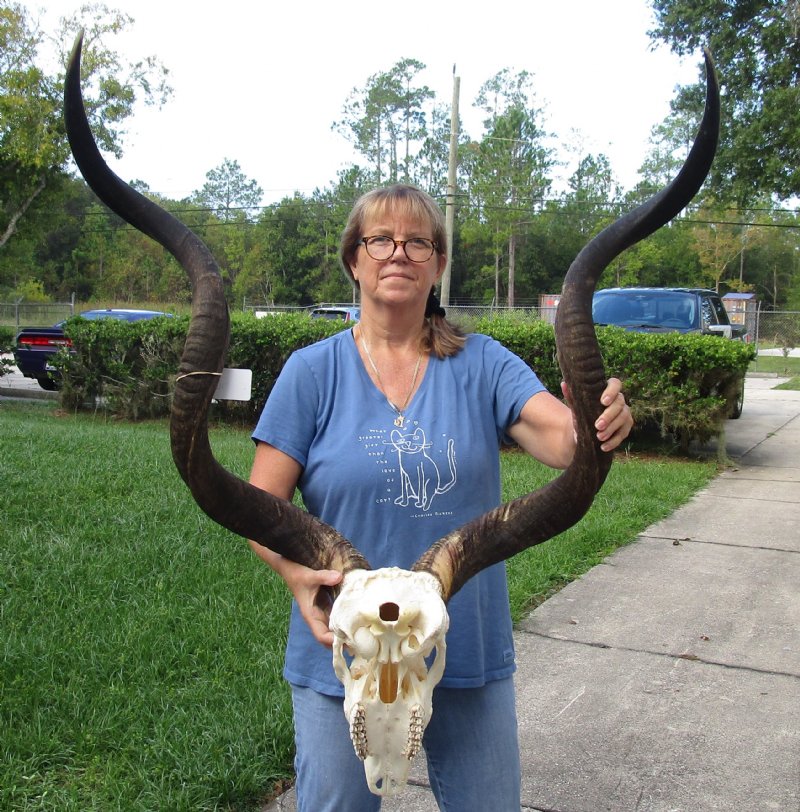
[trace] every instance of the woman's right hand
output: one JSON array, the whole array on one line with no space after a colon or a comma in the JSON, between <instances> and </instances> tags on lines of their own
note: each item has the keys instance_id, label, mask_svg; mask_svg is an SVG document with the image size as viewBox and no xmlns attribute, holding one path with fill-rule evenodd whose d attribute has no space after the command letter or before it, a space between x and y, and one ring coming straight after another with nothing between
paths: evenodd
<instances>
[{"instance_id":1,"label":"woman's right hand","mask_svg":"<svg viewBox=\"0 0 800 812\"><path fill-rule=\"evenodd\" d=\"M274 561L270 563L286 583L293 595L302 616L316 640L330 649L333 643L333 634L329 628L329 620L332 603L330 589L342 581L342 573L337 570L314 570L281 557L280 562Z\"/></svg>"},{"instance_id":2,"label":"woman's right hand","mask_svg":"<svg viewBox=\"0 0 800 812\"><path fill-rule=\"evenodd\" d=\"M317 641L331 649L334 637L328 626L331 603L329 588L341 583L342 573L336 570L314 570L296 563L251 540L250 545L256 555L271 567L283 578L298 604L301 614ZM280 498L291 501L302 470L300 463L280 450L266 443L258 442L250 478L251 483Z\"/></svg>"}]
</instances>

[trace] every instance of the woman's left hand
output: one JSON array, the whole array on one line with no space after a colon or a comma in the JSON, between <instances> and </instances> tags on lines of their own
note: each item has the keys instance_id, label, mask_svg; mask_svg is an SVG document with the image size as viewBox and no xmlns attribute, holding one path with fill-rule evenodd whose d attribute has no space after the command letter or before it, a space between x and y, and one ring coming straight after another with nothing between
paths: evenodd
<instances>
[{"instance_id":1,"label":"woman's left hand","mask_svg":"<svg viewBox=\"0 0 800 812\"><path fill-rule=\"evenodd\" d=\"M607 452L615 449L627 438L633 428L634 422L630 409L622 393L622 382L616 378L610 378L601 397L601 404L606 407L594 424L597 431L597 437L601 444L602 450ZM562 390L565 398L569 403L569 395L567 385L562 381Z\"/></svg>"}]
</instances>

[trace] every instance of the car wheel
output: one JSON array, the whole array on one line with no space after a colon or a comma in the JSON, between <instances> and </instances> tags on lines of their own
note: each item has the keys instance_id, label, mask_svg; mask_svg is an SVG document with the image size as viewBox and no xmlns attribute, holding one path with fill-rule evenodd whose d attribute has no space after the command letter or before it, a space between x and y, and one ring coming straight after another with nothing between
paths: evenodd
<instances>
[{"instance_id":1,"label":"car wheel","mask_svg":"<svg viewBox=\"0 0 800 812\"><path fill-rule=\"evenodd\" d=\"M37 382L42 389L49 391L56 391L58 388L58 383L54 380L48 376L37 377Z\"/></svg>"},{"instance_id":2,"label":"car wheel","mask_svg":"<svg viewBox=\"0 0 800 812\"><path fill-rule=\"evenodd\" d=\"M745 380L743 375L738 384L735 394L730 403L729 419L738 419L741 415L743 410L744 392L744 388Z\"/></svg>"}]
</instances>

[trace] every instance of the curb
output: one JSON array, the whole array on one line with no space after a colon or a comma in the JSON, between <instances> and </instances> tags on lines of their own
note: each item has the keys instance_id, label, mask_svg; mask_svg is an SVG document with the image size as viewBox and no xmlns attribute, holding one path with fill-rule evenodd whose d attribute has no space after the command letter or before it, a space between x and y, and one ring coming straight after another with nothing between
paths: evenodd
<instances>
[{"instance_id":1,"label":"curb","mask_svg":"<svg viewBox=\"0 0 800 812\"><path fill-rule=\"evenodd\" d=\"M9 388L0 387L0 398L38 400L58 400L58 392L54 392L45 390Z\"/></svg>"}]
</instances>

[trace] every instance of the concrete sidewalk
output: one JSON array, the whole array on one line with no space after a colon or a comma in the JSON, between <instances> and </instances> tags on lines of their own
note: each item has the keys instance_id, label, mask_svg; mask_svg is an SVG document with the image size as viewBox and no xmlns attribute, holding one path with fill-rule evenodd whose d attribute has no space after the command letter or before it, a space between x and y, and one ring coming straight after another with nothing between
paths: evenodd
<instances>
[{"instance_id":1,"label":"concrete sidewalk","mask_svg":"<svg viewBox=\"0 0 800 812\"><path fill-rule=\"evenodd\" d=\"M800 429L800 392L777 392L775 378L747 378L745 410L739 421L728 421L726 449L739 466L722 474L687 504L537 608L517 629L517 693L523 778L522 809L552 812L702 812L709 810L798 812L800 808ZM385 812L437 812L420 757L407 792L382 804ZM296 809L291 790L268 807L269 812Z\"/></svg>"},{"instance_id":2,"label":"concrete sidewalk","mask_svg":"<svg viewBox=\"0 0 800 812\"><path fill-rule=\"evenodd\" d=\"M0 398L19 399L58 400L58 393L54 391L47 391L41 388L36 380L23 377L16 366L12 366L10 374L0 375ZM14 362L14 358L12 354L2 354L0 358Z\"/></svg>"}]
</instances>

